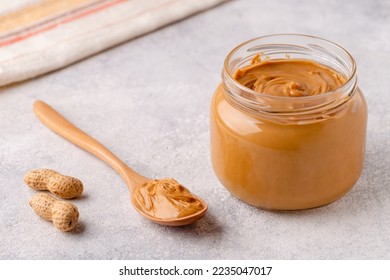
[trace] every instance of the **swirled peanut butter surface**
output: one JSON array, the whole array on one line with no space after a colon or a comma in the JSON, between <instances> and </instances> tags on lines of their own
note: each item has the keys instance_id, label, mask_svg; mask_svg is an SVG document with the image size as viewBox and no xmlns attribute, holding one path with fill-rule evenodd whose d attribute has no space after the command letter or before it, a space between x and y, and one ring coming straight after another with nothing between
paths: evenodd
<instances>
[{"instance_id":1,"label":"swirled peanut butter surface","mask_svg":"<svg viewBox=\"0 0 390 280\"><path fill-rule=\"evenodd\" d=\"M172 178L166 178L159 180L152 180L138 188L134 192L134 200L143 211L144 213L157 218L166 219L186 217L196 213L202 210L203 206L200 200L192 194L184 187Z\"/></svg>"},{"instance_id":2,"label":"swirled peanut butter surface","mask_svg":"<svg viewBox=\"0 0 390 280\"><path fill-rule=\"evenodd\" d=\"M282 96L295 97L316 95L335 90L346 82L344 77L330 68L313 61L293 59L283 59L267 60L261 61L259 54L251 60L251 65L237 70L234 77L238 82L256 92L276 96Z\"/></svg>"}]
</instances>

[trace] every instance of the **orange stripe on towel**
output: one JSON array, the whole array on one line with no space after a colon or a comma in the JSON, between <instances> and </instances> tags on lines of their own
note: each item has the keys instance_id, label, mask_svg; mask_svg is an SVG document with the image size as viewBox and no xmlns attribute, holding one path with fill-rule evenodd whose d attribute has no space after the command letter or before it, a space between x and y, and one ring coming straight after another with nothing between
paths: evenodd
<instances>
[{"instance_id":1,"label":"orange stripe on towel","mask_svg":"<svg viewBox=\"0 0 390 280\"><path fill-rule=\"evenodd\" d=\"M115 0L117 1L110 2L103 5L81 13L65 19L61 20L50 25L48 25L32 31L2 42L0 42L0 47L3 47L19 42L36 35L50 30L55 28L63 24L65 24L76 20L84 17L98 12L110 7L127 1L128 0Z\"/></svg>"},{"instance_id":2,"label":"orange stripe on towel","mask_svg":"<svg viewBox=\"0 0 390 280\"><path fill-rule=\"evenodd\" d=\"M55 18L57 15L67 13L84 6L90 5L101 0L38 0L40 1L34 0L34 2L21 7L15 10L5 14L0 15L0 34L12 33L18 30L23 30L33 24L40 22L44 20Z\"/></svg>"}]
</instances>

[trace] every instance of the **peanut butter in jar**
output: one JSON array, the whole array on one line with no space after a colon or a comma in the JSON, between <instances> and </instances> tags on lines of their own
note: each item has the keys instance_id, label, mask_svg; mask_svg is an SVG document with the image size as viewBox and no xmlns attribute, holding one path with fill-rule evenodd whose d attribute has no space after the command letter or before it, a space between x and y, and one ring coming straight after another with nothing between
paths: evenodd
<instances>
[{"instance_id":1,"label":"peanut butter in jar","mask_svg":"<svg viewBox=\"0 0 390 280\"><path fill-rule=\"evenodd\" d=\"M281 210L294 210L312 208L328 204L340 198L354 186L362 171L364 160L367 114L367 107L362 93L357 86L356 69L355 62L348 52L339 46L323 39L302 35L275 35L258 38L244 43L232 50L225 60L222 83L217 89L212 100L211 111L211 157L214 170L221 183L234 195L245 202L264 209Z\"/></svg>"}]
</instances>

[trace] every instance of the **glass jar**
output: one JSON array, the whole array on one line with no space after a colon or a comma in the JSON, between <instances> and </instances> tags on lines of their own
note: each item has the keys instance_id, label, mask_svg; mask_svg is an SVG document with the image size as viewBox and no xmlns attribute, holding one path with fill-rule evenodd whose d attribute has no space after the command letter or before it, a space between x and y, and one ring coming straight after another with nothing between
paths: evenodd
<instances>
[{"instance_id":1,"label":"glass jar","mask_svg":"<svg viewBox=\"0 0 390 280\"><path fill-rule=\"evenodd\" d=\"M361 91L357 86L356 66L353 57L343 48L327 40L307 35L283 34L257 38L243 43L231 51L225 59L221 82L212 99L210 120L211 152L212 165L219 180L231 193L246 203L265 209L280 210L294 210L312 208L328 204L340 198L352 188L360 176L364 164L367 112L367 106ZM249 65L253 57L258 54L269 59L289 58L309 60L325 65L345 76L347 82L336 90L313 96L291 97L274 96L258 93L238 83L233 77L236 70Z\"/></svg>"}]
</instances>

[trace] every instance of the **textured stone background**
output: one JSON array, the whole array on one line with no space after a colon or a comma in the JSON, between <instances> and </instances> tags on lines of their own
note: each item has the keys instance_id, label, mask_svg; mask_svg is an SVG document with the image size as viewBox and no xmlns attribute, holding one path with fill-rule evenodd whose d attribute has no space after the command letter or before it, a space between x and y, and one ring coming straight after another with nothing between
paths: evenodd
<instances>
[{"instance_id":1,"label":"textured stone background","mask_svg":"<svg viewBox=\"0 0 390 280\"><path fill-rule=\"evenodd\" d=\"M390 66L390 1L339 1L236 0L225 4L117 47L67 68L33 80L0 89L0 259L225 259L229 258L254 259L390 259ZM313 210L283 213L267 212L249 206L232 197L219 183L213 173L209 158L209 103L214 90L220 81L220 73L225 55L239 43L251 38L272 33L305 33L323 37L338 43L350 51L357 61L360 84L369 105L369 120L366 164L363 174L355 188L340 200L328 206ZM197 194L206 199L210 206L209 214L196 224L181 228L169 228L153 224L138 215L132 208L124 182L110 167L52 133L35 118L31 104L37 99L45 100L77 125L98 139L127 163L145 176L156 177L172 176ZM35 192L23 185L23 175L27 170L42 167L52 168L82 179L85 186L85 196L75 201L81 213L81 224L76 232L69 234L60 233L49 223L36 216L29 207L27 201Z\"/></svg>"}]
</instances>

